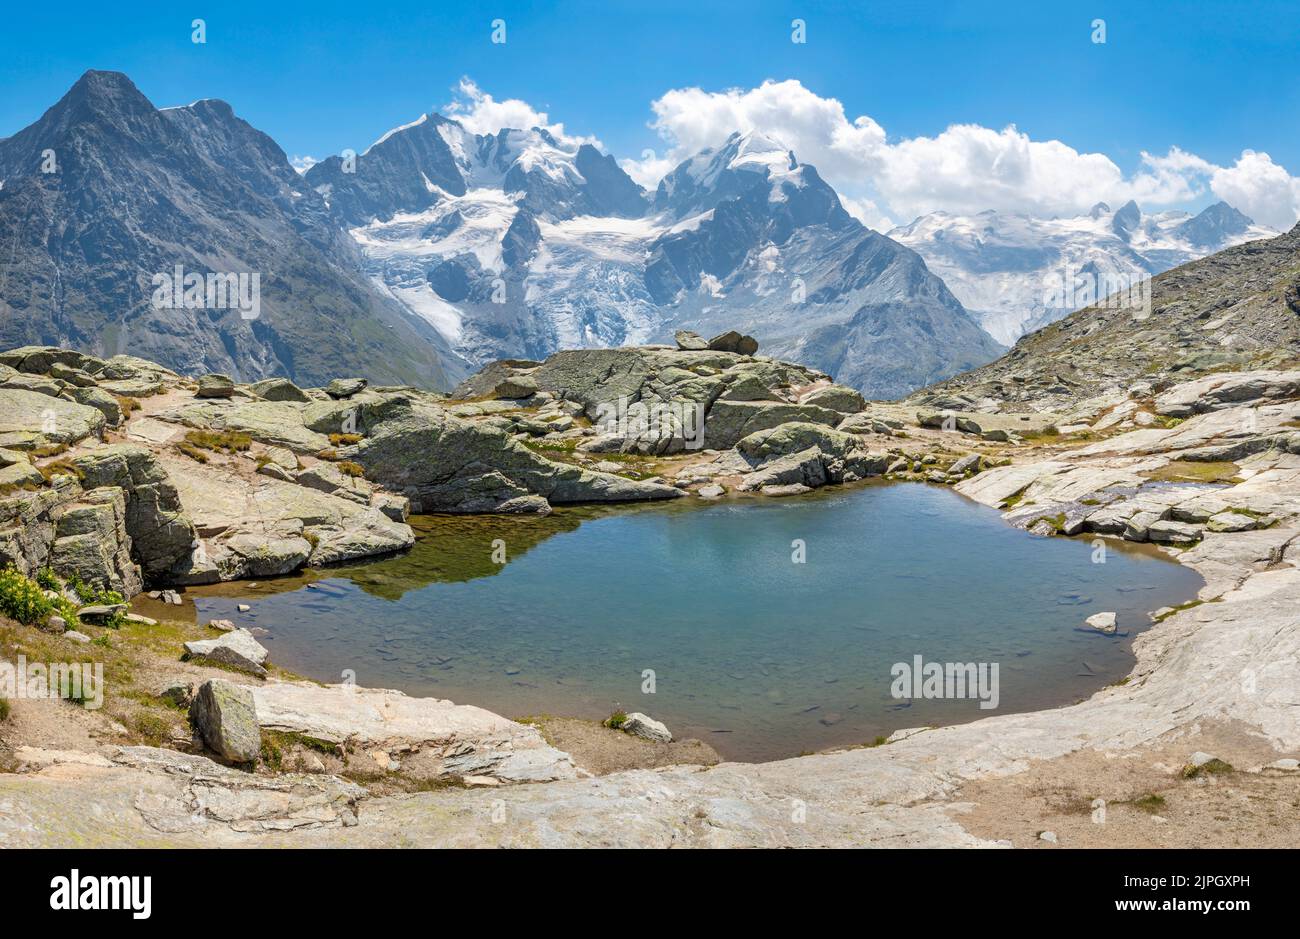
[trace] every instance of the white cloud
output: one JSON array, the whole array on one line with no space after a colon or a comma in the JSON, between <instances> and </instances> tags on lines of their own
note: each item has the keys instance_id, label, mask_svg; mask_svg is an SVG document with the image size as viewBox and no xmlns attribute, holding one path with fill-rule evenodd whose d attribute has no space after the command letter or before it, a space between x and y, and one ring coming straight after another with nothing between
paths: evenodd
<instances>
[{"instance_id":1,"label":"white cloud","mask_svg":"<svg viewBox=\"0 0 1300 939\"><path fill-rule=\"evenodd\" d=\"M1163 156L1143 153L1139 168L1127 176L1106 154L1081 152L1059 140L1035 140L1013 125L999 130L972 124L952 125L936 135L890 141L881 125L866 114L850 119L838 99L820 97L795 80L766 81L757 88L710 92L697 88L672 89L651 104L655 116L650 125L667 144L667 151L623 161L623 168L650 189L667 170L702 148L719 145L732 131L760 130L793 150L800 161L812 164L841 195L849 212L878 228L936 210L967 214L989 209L1040 216L1080 214L1101 200L1116 206L1132 198L1152 209L1188 204L1212 193L1264 224L1287 229L1300 217L1300 182L1265 154L1245 150L1233 167L1222 167L1175 147Z\"/></svg>"},{"instance_id":2,"label":"white cloud","mask_svg":"<svg viewBox=\"0 0 1300 939\"><path fill-rule=\"evenodd\" d=\"M301 156L294 155L290 160L291 166L300 174L304 174L314 165L321 161L309 155Z\"/></svg>"},{"instance_id":3,"label":"white cloud","mask_svg":"<svg viewBox=\"0 0 1300 939\"><path fill-rule=\"evenodd\" d=\"M1300 215L1300 179L1290 176L1284 168L1272 161L1268 154L1246 149L1232 167L1214 167L1210 183L1214 194L1262 224L1281 229L1289 229Z\"/></svg>"},{"instance_id":4,"label":"white cloud","mask_svg":"<svg viewBox=\"0 0 1300 939\"><path fill-rule=\"evenodd\" d=\"M456 98L442 109L445 115L456 120L472 133L491 135L508 128L528 130L534 127L543 128L559 141L574 147L586 142L600 147L600 141L593 137L571 136L566 133L562 123L551 123L547 112L535 110L529 103L519 99L496 100L493 96L482 90L470 78L462 78L456 90Z\"/></svg>"}]
</instances>

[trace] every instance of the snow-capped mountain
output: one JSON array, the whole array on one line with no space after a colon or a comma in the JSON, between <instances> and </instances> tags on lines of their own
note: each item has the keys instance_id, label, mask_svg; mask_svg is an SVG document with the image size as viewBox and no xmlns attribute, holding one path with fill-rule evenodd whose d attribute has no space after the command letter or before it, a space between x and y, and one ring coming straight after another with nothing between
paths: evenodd
<instances>
[{"instance_id":1,"label":"snow-capped mountain","mask_svg":"<svg viewBox=\"0 0 1300 939\"><path fill-rule=\"evenodd\" d=\"M0 349L31 344L61 345L107 356L130 352L186 373L225 372L243 382L283 374L305 384L318 384L340 375L364 375L376 381L448 387L464 374L442 336L377 290L360 268L357 245L339 228L322 198L296 173L274 140L242 121L227 103L209 98L182 107L156 108L123 73L89 70L38 120L0 143ZM226 273L258 285L257 307L247 311L187 294L185 304L158 304L156 278L179 269L198 279Z\"/></svg>"},{"instance_id":2,"label":"snow-capped mountain","mask_svg":"<svg viewBox=\"0 0 1300 939\"><path fill-rule=\"evenodd\" d=\"M357 239L375 282L438 330L460 355L476 365L504 357L540 358L560 348L609 346L667 339L679 327L707 333L738 328L758 337L764 352L799 359L875 396L892 397L992 359L1001 351L917 254L854 220L815 170L777 142L760 134L733 134L722 147L703 151L676 167L650 196L593 145L565 142L538 128L475 136L455 121L433 114L385 134L352 164L337 156L309 168L305 177Z\"/></svg>"},{"instance_id":3,"label":"snow-capped mountain","mask_svg":"<svg viewBox=\"0 0 1300 939\"><path fill-rule=\"evenodd\" d=\"M1116 211L1099 202L1088 214L1075 217L1044 219L987 211L970 217L934 212L889 232L890 237L916 250L990 334L1003 343L1013 344L1020 336L1059 319L1090 301L1082 290L1080 303L1060 305L1058 286L1069 279L1093 277L1099 283L1106 275L1151 276L1242 242L1273 236L1277 233L1256 223L1224 202L1212 205L1195 216L1176 211L1145 215L1132 200Z\"/></svg>"}]
</instances>

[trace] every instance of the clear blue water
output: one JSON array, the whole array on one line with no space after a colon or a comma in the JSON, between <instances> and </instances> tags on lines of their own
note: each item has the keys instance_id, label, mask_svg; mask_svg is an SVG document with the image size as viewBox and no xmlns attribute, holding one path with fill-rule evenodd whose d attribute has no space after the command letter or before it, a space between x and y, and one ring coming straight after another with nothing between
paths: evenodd
<instances>
[{"instance_id":1,"label":"clear blue water","mask_svg":"<svg viewBox=\"0 0 1300 939\"><path fill-rule=\"evenodd\" d=\"M996 513L944 488L904 484L865 486L785 500L749 499L702 506L696 501L627 509L559 511L547 519L436 517L415 519L421 542L403 557L319 574L313 590L292 579L266 583L251 591L212 590L194 597L201 618L222 617L263 628L273 662L329 682L351 668L358 682L476 704L510 716L546 714L601 718L618 709L643 711L667 723L677 737L698 736L732 759L764 759L865 742L903 727L961 722L1004 712L1072 703L1125 674L1131 666L1130 635L1148 626L1147 611L1191 600L1202 581L1195 573L1155 554L1109 546L1107 563L1097 564L1089 541L1037 537L1007 526ZM900 700L891 696L891 666L919 655L926 661L999 663L999 708L981 711L976 700ZM1122 637L1080 629L1088 614L1116 610ZM504 540L507 564L493 563L493 540ZM655 694L641 692L646 669L655 674ZM805 544L805 563L792 561L796 539ZM236 602L252 602L251 613L237 613Z\"/></svg>"}]
</instances>

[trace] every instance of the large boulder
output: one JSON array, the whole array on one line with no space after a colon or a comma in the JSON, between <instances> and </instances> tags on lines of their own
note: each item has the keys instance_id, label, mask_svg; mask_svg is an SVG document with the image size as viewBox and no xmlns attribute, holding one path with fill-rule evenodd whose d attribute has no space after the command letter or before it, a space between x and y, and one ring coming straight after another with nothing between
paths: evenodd
<instances>
[{"instance_id":1,"label":"large boulder","mask_svg":"<svg viewBox=\"0 0 1300 939\"><path fill-rule=\"evenodd\" d=\"M742 479L740 489L747 491L761 490L766 487L798 485L813 488L832 483L850 482L884 474L888 464L888 455L870 453L863 449L857 437L819 424L794 422L751 434L737 443L736 452L753 470Z\"/></svg>"},{"instance_id":2,"label":"large boulder","mask_svg":"<svg viewBox=\"0 0 1300 939\"><path fill-rule=\"evenodd\" d=\"M264 665L270 653L258 642L249 630L241 628L229 631L215 639L190 641L184 644L185 651L190 656L229 666L256 675L264 677L267 673Z\"/></svg>"},{"instance_id":3,"label":"large boulder","mask_svg":"<svg viewBox=\"0 0 1300 939\"><path fill-rule=\"evenodd\" d=\"M259 758L261 747L261 736L253 694L250 689L221 679L212 679L204 683L195 695L190 707L189 714L192 725L210 749L232 763L251 763Z\"/></svg>"},{"instance_id":4,"label":"large boulder","mask_svg":"<svg viewBox=\"0 0 1300 939\"><path fill-rule=\"evenodd\" d=\"M678 349L685 351L704 351L709 349L709 342L697 333L689 330L677 330L674 337Z\"/></svg>"},{"instance_id":5,"label":"large boulder","mask_svg":"<svg viewBox=\"0 0 1300 939\"><path fill-rule=\"evenodd\" d=\"M621 725L621 729L628 734L660 743L671 743L672 736L665 724L638 712L634 712L627 715L624 721Z\"/></svg>"},{"instance_id":6,"label":"large boulder","mask_svg":"<svg viewBox=\"0 0 1300 939\"><path fill-rule=\"evenodd\" d=\"M117 398L100 388L96 387L71 387L65 393L67 398L79 404L97 409L104 415L108 424L115 427L121 423L123 415Z\"/></svg>"},{"instance_id":7,"label":"large boulder","mask_svg":"<svg viewBox=\"0 0 1300 939\"><path fill-rule=\"evenodd\" d=\"M287 402L306 403L312 400L304 391L287 378L277 377L256 382L249 387L252 393L264 400L274 402Z\"/></svg>"},{"instance_id":8,"label":"large boulder","mask_svg":"<svg viewBox=\"0 0 1300 939\"><path fill-rule=\"evenodd\" d=\"M866 405L863 395L856 390L842 385L832 384L817 388L801 397L799 403L819 406L846 414L853 414L862 411Z\"/></svg>"},{"instance_id":9,"label":"large boulder","mask_svg":"<svg viewBox=\"0 0 1300 939\"><path fill-rule=\"evenodd\" d=\"M756 432L773 428L790 422L819 423L833 428L843 416L837 412L814 405L759 401L726 401L718 400L710 409L705 420L703 440L704 447L712 449L727 449L735 445L742 439Z\"/></svg>"},{"instance_id":10,"label":"large boulder","mask_svg":"<svg viewBox=\"0 0 1300 939\"><path fill-rule=\"evenodd\" d=\"M367 385L366 379L358 378L340 378L332 380L326 387L325 391L328 396L334 399L345 399L350 398L362 391Z\"/></svg>"},{"instance_id":11,"label":"large boulder","mask_svg":"<svg viewBox=\"0 0 1300 939\"><path fill-rule=\"evenodd\" d=\"M308 683L270 682L253 690L258 722L266 729L296 734L313 740L389 760L400 757L409 760L403 772L428 778L459 778L467 775L491 777L503 783L530 782L575 778L578 773L569 755L550 746L535 727L522 725L482 709L436 698L411 697L397 691L344 685L322 686Z\"/></svg>"},{"instance_id":12,"label":"large boulder","mask_svg":"<svg viewBox=\"0 0 1300 939\"><path fill-rule=\"evenodd\" d=\"M104 413L94 407L29 390L0 386L0 436L12 434L26 434L39 437L49 442L70 444L91 436L102 437L107 423Z\"/></svg>"},{"instance_id":13,"label":"large boulder","mask_svg":"<svg viewBox=\"0 0 1300 939\"><path fill-rule=\"evenodd\" d=\"M708 342L708 348L715 351L729 352L747 356L754 356L758 350L758 343L753 337L742 334L733 330L725 332L712 338Z\"/></svg>"},{"instance_id":14,"label":"large boulder","mask_svg":"<svg viewBox=\"0 0 1300 939\"><path fill-rule=\"evenodd\" d=\"M233 396L235 389L234 382L229 376L218 373L210 373L200 377L197 382L196 398L214 398L225 399Z\"/></svg>"}]
</instances>

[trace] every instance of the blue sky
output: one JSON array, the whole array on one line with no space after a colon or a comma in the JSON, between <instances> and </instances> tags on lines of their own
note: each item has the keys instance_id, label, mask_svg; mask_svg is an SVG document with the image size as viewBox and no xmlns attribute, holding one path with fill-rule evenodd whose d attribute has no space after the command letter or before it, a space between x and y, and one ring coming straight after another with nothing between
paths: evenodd
<instances>
[{"instance_id":1,"label":"blue sky","mask_svg":"<svg viewBox=\"0 0 1300 939\"><path fill-rule=\"evenodd\" d=\"M912 3L672 2L657 3L279 3L105 4L10 4L0 46L0 135L9 135L37 118L88 67L123 70L159 107L219 96L293 155L322 156L348 147L361 150L385 130L449 100L463 75L496 99L521 98L575 135L594 135L619 158L672 149L651 126L651 103L672 89L697 87L708 93L794 79L811 95L840 102L850 121L863 114L878 124L891 144L914 137L934 138L955 122L999 130L1012 123L1032 141L1061 141L1078 152L1105 154L1125 175L1139 171L1141 151L1166 154L1175 146L1214 166L1231 167L1245 149L1265 152L1292 173L1300 173L1300 73L1293 60L1300 40L1300 4L1260 1L1249 3L1152 2ZM832 180L899 212L927 201L883 195L869 180ZM207 21L207 43L191 43L190 20L199 15ZM506 19L507 43L490 43L491 20ZM806 20L808 43L791 43L791 19ZM1106 19L1106 44L1091 42L1092 20ZM1190 205L1213 201L1209 190L1185 201Z\"/></svg>"}]
</instances>

